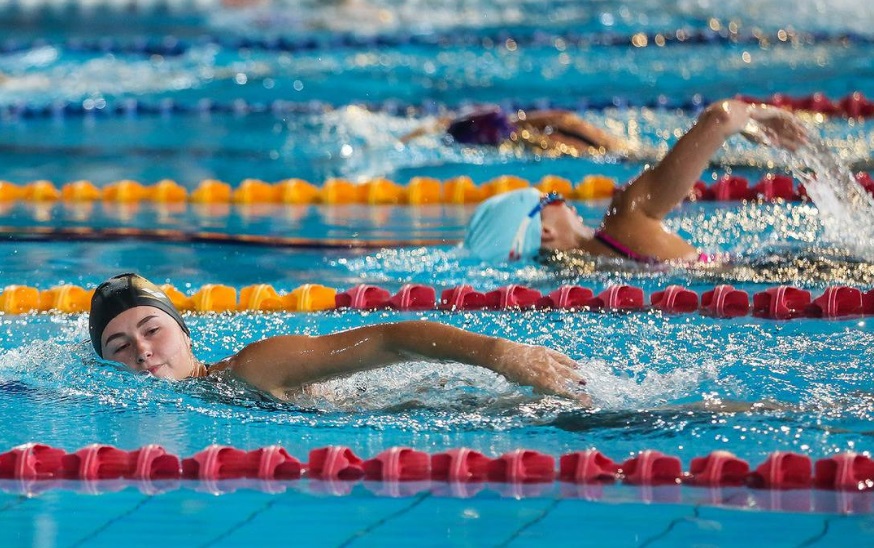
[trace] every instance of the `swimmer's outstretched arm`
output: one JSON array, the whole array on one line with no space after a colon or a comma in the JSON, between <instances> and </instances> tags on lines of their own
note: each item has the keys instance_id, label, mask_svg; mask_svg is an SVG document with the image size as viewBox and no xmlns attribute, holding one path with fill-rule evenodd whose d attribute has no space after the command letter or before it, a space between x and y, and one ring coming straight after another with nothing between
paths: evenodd
<instances>
[{"instance_id":1,"label":"swimmer's outstretched arm","mask_svg":"<svg viewBox=\"0 0 874 548\"><path fill-rule=\"evenodd\" d=\"M525 113L525 121L541 130L548 126L571 137L575 137L596 147L602 147L609 152L631 152L633 147L627 141L604 130L587 121L573 112L562 110L544 110Z\"/></svg>"},{"instance_id":2,"label":"swimmer's outstretched arm","mask_svg":"<svg viewBox=\"0 0 874 548\"><path fill-rule=\"evenodd\" d=\"M660 220L685 199L712 157L730 136L740 133L753 142L794 150L807 143L806 131L800 121L788 111L768 105L753 105L740 101L727 99L712 104L702 113L693 127L682 137L656 166L643 172L624 191L623 202L627 211L638 211L651 218Z\"/></svg>"},{"instance_id":3,"label":"swimmer's outstretched arm","mask_svg":"<svg viewBox=\"0 0 874 548\"><path fill-rule=\"evenodd\" d=\"M428 135L443 133L448 129L451 123L452 119L451 117L440 117L431 123L425 124L410 132L402 136L398 139L400 142L405 144L415 139Z\"/></svg>"},{"instance_id":4,"label":"swimmer's outstretched arm","mask_svg":"<svg viewBox=\"0 0 874 548\"><path fill-rule=\"evenodd\" d=\"M437 361L452 361L483 367L496 372L519 384L531 386L542 392L567 396L589 406L590 400L580 389L585 382L575 367L575 362L565 355L551 349L478 334L435 322L411 321L363 327L328 335L310 337L295 335L271 337L247 346L235 355L213 367L232 369L234 374L256 387L284 400L287 392L308 384L401 362L424 358Z\"/></svg>"}]
</instances>

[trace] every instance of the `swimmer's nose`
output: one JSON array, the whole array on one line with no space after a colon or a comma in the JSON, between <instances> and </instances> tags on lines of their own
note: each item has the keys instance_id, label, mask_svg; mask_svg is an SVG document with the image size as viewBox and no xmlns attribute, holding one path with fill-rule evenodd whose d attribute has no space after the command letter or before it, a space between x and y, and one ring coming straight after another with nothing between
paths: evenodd
<instances>
[{"instance_id":1,"label":"swimmer's nose","mask_svg":"<svg viewBox=\"0 0 874 548\"><path fill-rule=\"evenodd\" d=\"M142 364L146 362L152 355L150 348L141 344L137 344L137 356L136 360L138 364Z\"/></svg>"}]
</instances>

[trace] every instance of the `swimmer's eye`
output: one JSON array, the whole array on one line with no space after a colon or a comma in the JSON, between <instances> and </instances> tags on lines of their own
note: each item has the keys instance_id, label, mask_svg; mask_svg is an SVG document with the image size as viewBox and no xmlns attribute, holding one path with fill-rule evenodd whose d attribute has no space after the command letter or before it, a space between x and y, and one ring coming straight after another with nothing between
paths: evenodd
<instances>
[{"instance_id":1,"label":"swimmer's eye","mask_svg":"<svg viewBox=\"0 0 874 548\"><path fill-rule=\"evenodd\" d=\"M112 352L113 354L117 354L127 348L129 345L126 343L113 349Z\"/></svg>"}]
</instances>

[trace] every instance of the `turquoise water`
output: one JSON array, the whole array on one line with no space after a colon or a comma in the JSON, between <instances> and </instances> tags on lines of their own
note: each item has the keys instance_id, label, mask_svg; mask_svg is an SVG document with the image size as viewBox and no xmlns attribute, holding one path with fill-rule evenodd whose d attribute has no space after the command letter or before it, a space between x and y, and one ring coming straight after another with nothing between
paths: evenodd
<instances>
[{"instance_id":1,"label":"turquoise water","mask_svg":"<svg viewBox=\"0 0 874 548\"><path fill-rule=\"evenodd\" d=\"M587 174L605 174L622 182L642 169L645 162L559 159L451 146L433 137L401 147L396 138L439 114L473 102L566 106L659 153L687 127L706 100L735 95L873 93L869 35L858 35L874 17L863 7L802 1L791 14L775 2L645 2L627 6L604 2L416 2L288 5L276 2L241 10L207 4L144 8L133 14L108 7L100 11L3 3L0 96L0 181L90 179L99 186L127 177L149 184L169 176L190 190L210 176L236 185L247 176L266 180L387 177L403 184L413 176L471 176L478 184L507 173L535 181L550 173L577 181ZM0 451L33 440L72 451L96 441L130 449L153 442L186 457L215 442L248 449L279 443L303 461L311 448L345 444L365 458L401 444L432 453L463 445L493 456L521 447L557 455L594 446L618 462L648 448L679 456L687 469L691 458L726 448L757 466L774 450L799 452L818 459L843 451L869 452L874 385L870 318L779 322L748 317L729 320L661 313L525 312L380 312L188 316L199 358L216 361L263 337L285 333L319 334L377 322L425 318L558 349L579 360L596 407L592 410L516 387L496 375L454 364L412 363L323 384L317 395L279 406L257 403L236 385L195 381L175 384L129 375L93 359L83 315L0 316ZM481 291L517 282L545 291L569 282L599 290L613 283L635 284L649 293L677 282L701 293L722 282L753 292L782 283L819 293L828 285L874 286L870 259L851 254L825 230L815 204L686 203L667 222L703 249L732 254L737 266L725 271L646 271L616 263L581 270L525 263L487 267L456 250L472 206L259 206L181 207L4 203L0 207L0 283L48 288L64 282L90 287L116 272L133 270L191 292L202 285L270 283L283 292L308 282L344 289L360 282L394 290L411 281L442 289L468 282ZM182 483L156 495L146 487L70 482L39 493L39 487L0 483L0 539L32 546L105 545L127 542L232 546L292 538L303 545L378 545L411 538L433 545L827 545L871 539L870 492L853 497L815 491L789 493L611 486L595 492L557 483L526 491L492 484L475 493L447 493L445 484L404 491L389 485L327 485L305 480L278 486ZM255 246L237 243L26 240L29 229L76 227L158 229L303 239L315 244L333 239L397 242L387 249ZM709 41L643 48L591 44L594 36L724 30L732 20L743 33L787 28L816 34L798 43L761 46L716 32ZM805 117L806 125L849 164L871 165L871 121ZM732 139L702 178L709 182L729 170L755 182L766 172L779 171L786 159ZM178 37L179 51L149 55L113 46ZM280 50L240 43L242 37L314 43ZM585 220L597 223L606 202L576 203ZM730 412L707 407L721 402L738 407ZM416 239L438 242L426 247L409 244Z\"/></svg>"}]
</instances>

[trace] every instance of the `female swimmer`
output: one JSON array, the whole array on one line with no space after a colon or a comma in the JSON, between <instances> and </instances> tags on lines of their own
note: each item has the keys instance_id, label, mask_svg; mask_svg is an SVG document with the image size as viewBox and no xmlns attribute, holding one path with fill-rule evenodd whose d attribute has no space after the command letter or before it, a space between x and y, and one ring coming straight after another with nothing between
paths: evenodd
<instances>
[{"instance_id":1,"label":"female swimmer","mask_svg":"<svg viewBox=\"0 0 874 548\"><path fill-rule=\"evenodd\" d=\"M535 257L541 250L554 251L581 250L595 256L620 257L643 263L711 261L712 257L701 253L680 236L666 229L662 222L666 215L686 198L714 154L730 136L739 133L751 141L794 151L807 142L806 130L798 119L787 111L767 105L751 105L740 101L727 99L710 105L700 116L695 124L673 147L657 165L644 171L615 195L599 227L595 229L585 226L574 210L558 195L542 196L536 189L524 189L495 196L479 206L469 224L464 246L481 260L502 261Z\"/></svg>"},{"instance_id":2,"label":"female swimmer","mask_svg":"<svg viewBox=\"0 0 874 548\"><path fill-rule=\"evenodd\" d=\"M434 124L422 127L400 138L401 142L405 143L427 134L444 133L452 138L455 143L486 146L521 145L526 146L541 154L549 156L569 156L576 157L602 155L608 153L630 154L633 148L628 142L584 120L571 111L557 110L518 111L512 116L499 107L483 107L457 118L447 117L439 118Z\"/></svg>"},{"instance_id":3,"label":"female swimmer","mask_svg":"<svg viewBox=\"0 0 874 548\"><path fill-rule=\"evenodd\" d=\"M288 400L296 390L309 384L413 359L447 360L465 363L490 369L517 383L531 386L540 391L572 398L585 405L590 405L589 397L580 390L585 383L572 359L554 350L482 335L434 322L412 321L368 326L322 336L291 335L270 337L248 345L237 353L211 366L205 365L193 355L189 330L180 314L160 288L136 274L121 274L99 285L92 299L89 321L89 332L94 349L101 358L123 364L133 371L173 380L206 376L221 371L227 371L258 389L281 400Z\"/></svg>"}]
</instances>

